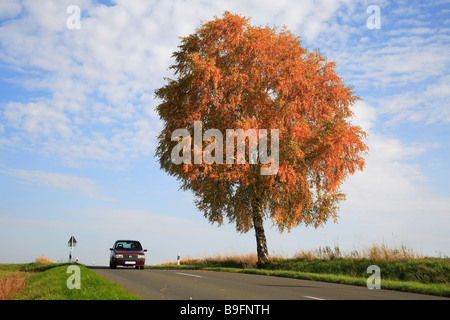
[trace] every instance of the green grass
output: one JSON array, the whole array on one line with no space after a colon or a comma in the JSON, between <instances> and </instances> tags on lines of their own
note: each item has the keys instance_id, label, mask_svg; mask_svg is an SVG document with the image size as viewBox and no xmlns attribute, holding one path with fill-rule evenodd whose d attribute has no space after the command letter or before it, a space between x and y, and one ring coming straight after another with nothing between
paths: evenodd
<instances>
[{"instance_id":1,"label":"green grass","mask_svg":"<svg viewBox=\"0 0 450 320\"><path fill-rule=\"evenodd\" d=\"M85 267L81 265L77 265L80 269L80 289L69 289L67 286L67 280L73 273L67 273L68 264L49 264L29 263L31 264L9 265L0 265L0 277L9 275L18 271L22 274L25 279L25 287L14 294L10 299L19 300L138 300L140 297L133 295L117 284L104 278Z\"/></svg>"},{"instance_id":2,"label":"green grass","mask_svg":"<svg viewBox=\"0 0 450 320\"><path fill-rule=\"evenodd\" d=\"M281 259L271 260L264 268L271 270L290 270L311 273L343 275L361 278L368 278L367 267L374 264L380 268L382 279L387 280L411 282L418 282L426 284L448 284L450 279L450 264L449 260L433 258L434 259L407 260L385 261L381 261L366 259L357 259L341 258L343 259L329 260L286 259Z\"/></svg>"},{"instance_id":3,"label":"green grass","mask_svg":"<svg viewBox=\"0 0 450 320\"><path fill-rule=\"evenodd\" d=\"M367 278L356 277L352 276L332 274L309 273L303 272L284 270L251 269L225 268L210 268L203 268L206 270L245 273L266 275L269 276L275 276L326 282L350 285L365 286L367 285ZM450 288L448 284L434 283L423 283L411 281L385 280L381 279L381 288L383 289L392 290L415 293L433 295L446 297L450 297Z\"/></svg>"}]
</instances>

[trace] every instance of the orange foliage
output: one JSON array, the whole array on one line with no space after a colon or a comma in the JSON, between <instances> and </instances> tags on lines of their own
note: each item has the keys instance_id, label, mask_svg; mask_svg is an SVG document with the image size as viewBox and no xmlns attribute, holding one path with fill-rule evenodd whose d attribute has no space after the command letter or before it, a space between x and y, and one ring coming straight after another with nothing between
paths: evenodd
<instances>
[{"instance_id":1,"label":"orange foliage","mask_svg":"<svg viewBox=\"0 0 450 320\"><path fill-rule=\"evenodd\" d=\"M304 49L299 38L286 29L251 26L248 18L226 12L222 17L205 23L192 34L181 39L179 50L173 54L176 61L172 68L176 79L167 79L167 84L156 91L156 96L162 101L157 110L165 125L160 135L157 153L162 168L181 181L181 189L194 191L197 206L211 222L223 223L225 217L236 225L238 231L246 232L254 226L254 217L256 213L270 219L282 231L303 224L318 227L331 218L336 220L339 202L346 197L339 191L343 181L357 170L363 170L367 146L363 143L366 133L349 122L353 114L351 106L359 99L335 73L335 63L329 62L318 52ZM219 129L222 133L227 129L279 129L279 169L276 175L261 176L260 171L261 164L252 165L226 164L191 164L175 165L171 160L171 151L176 143L171 141L171 133L178 128L186 128L192 136L194 121L202 121L203 129ZM209 143L204 141L203 148Z\"/></svg>"}]
</instances>

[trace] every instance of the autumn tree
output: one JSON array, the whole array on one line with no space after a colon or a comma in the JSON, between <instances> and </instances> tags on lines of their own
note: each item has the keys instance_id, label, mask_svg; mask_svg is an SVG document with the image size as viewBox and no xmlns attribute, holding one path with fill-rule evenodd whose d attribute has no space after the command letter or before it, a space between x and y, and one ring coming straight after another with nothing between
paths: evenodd
<instances>
[{"instance_id":1,"label":"autumn tree","mask_svg":"<svg viewBox=\"0 0 450 320\"><path fill-rule=\"evenodd\" d=\"M166 84L155 92L161 102L156 109L163 122L156 153L162 168L181 182L181 189L193 191L196 206L211 223L223 224L226 220L235 224L238 232L247 232L253 228L256 236L258 260L260 265L269 258L263 222L267 218L282 232L302 224L317 228L331 218L336 222L339 202L346 198L340 190L343 181L357 170L363 170L367 147L364 143L365 134L361 128L350 124L353 113L351 108L358 99L351 90L335 73L335 62L329 62L317 51L309 51L303 48L299 37L284 28L252 26L248 18L226 12L223 16L204 23L191 35L181 38L180 49L173 54L175 62L170 68L174 74L174 79L166 79ZM278 148L273 148L274 136L267 135L267 152L278 155L277 170L270 174L261 174L261 169L271 165L266 162L249 160L262 155L250 149L250 135L246 136L245 160L238 163L235 152L235 161L206 161L212 157L226 153L226 143L221 143L219 135L204 134L213 128L225 134L227 129L255 130L259 134L264 130L277 129ZM184 161L180 163L174 160L173 150L183 141L184 147L176 150L176 155L183 153ZM195 125L201 124L201 137L194 137ZM188 134L173 134L179 129ZM238 141L231 146L236 150Z\"/></svg>"}]
</instances>

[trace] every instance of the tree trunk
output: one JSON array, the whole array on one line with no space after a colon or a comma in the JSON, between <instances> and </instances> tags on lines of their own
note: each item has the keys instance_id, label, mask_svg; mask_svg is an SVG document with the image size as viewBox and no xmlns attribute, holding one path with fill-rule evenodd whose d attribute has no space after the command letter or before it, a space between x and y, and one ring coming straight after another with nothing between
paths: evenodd
<instances>
[{"instance_id":1,"label":"tree trunk","mask_svg":"<svg viewBox=\"0 0 450 320\"><path fill-rule=\"evenodd\" d=\"M267 246L264 228L263 224L263 220L260 207L258 204L257 206L253 208L253 224L255 232L256 240L257 244L258 268L261 268L267 261L269 256Z\"/></svg>"}]
</instances>

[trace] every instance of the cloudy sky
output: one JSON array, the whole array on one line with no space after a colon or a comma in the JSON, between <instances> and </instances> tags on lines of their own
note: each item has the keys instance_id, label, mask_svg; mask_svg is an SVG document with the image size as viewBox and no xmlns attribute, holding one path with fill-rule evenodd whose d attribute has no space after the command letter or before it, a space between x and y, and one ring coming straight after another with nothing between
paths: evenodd
<instances>
[{"instance_id":1,"label":"cloudy sky","mask_svg":"<svg viewBox=\"0 0 450 320\"><path fill-rule=\"evenodd\" d=\"M421 254L439 256L450 255L450 169L450 1L327 0L227 1L183 0L165 1L1 0L0 8L0 263L28 262L43 254L55 261L68 259L67 241L73 233L78 241L74 254L83 263L108 264L110 246L119 238L139 239L148 251L148 263L154 264L175 259L177 254L194 257L221 254L244 254L256 252L254 233L238 234L231 224L219 227L209 224L194 207L192 194L178 190L178 181L161 171L154 155L156 137L162 125L155 111L154 90L164 85L164 77L170 77L171 53L176 51L180 37L193 33L200 24L228 11L249 17L254 25L285 26L302 38L303 45L311 50L318 49L330 60L336 61L338 74L364 99L354 106L355 122L367 131L370 150L366 169L349 178L343 186L348 198L341 206L339 223L330 222L322 229L299 227L281 236L269 221L266 225L269 253L290 256L301 250L338 245L344 251L366 248L374 243L397 247L403 244ZM81 24L77 27L72 4L80 8ZM379 7L379 17L370 5Z\"/></svg>"}]
</instances>

